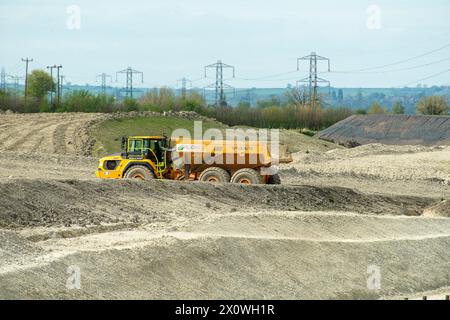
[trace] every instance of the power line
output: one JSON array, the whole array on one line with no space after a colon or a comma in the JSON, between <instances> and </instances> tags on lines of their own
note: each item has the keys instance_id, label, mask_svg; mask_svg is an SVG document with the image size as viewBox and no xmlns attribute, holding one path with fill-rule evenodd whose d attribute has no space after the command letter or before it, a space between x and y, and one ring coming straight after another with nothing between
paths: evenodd
<instances>
[{"instance_id":1,"label":"power line","mask_svg":"<svg viewBox=\"0 0 450 320\"><path fill-rule=\"evenodd\" d=\"M429 55L447 48L450 47L450 43L443 46L433 50L424 53L407 59L402 60L387 64L378 66L360 69L353 70L349 70L349 72L359 72L368 71L372 70L379 69L405 63L413 60L421 58L425 56Z\"/></svg>"},{"instance_id":2,"label":"power line","mask_svg":"<svg viewBox=\"0 0 450 320\"><path fill-rule=\"evenodd\" d=\"M17 98L19 90L19 80L23 78L19 76L6 75L13 80L14 84L14 97L15 105L17 105Z\"/></svg>"},{"instance_id":3,"label":"power line","mask_svg":"<svg viewBox=\"0 0 450 320\"><path fill-rule=\"evenodd\" d=\"M433 74L424 78L414 81L412 81L401 86L396 86L399 87L405 87L409 85L430 79L446 73L450 71L450 69L449 69L442 71L438 73Z\"/></svg>"},{"instance_id":4,"label":"power line","mask_svg":"<svg viewBox=\"0 0 450 320\"><path fill-rule=\"evenodd\" d=\"M180 81L181 83L181 90L182 98L184 99L186 98L187 88L187 83L190 83L190 87L192 87L192 81L184 77L181 79L177 80L177 86Z\"/></svg>"},{"instance_id":5,"label":"power line","mask_svg":"<svg viewBox=\"0 0 450 320\"><path fill-rule=\"evenodd\" d=\"M216 79L215 83L205 87L205 89L209 87L215 87L215 105L218 106L222 105L226 105L226 99L224 89L226 88L235 90L233 87L223 82L224 81L223 77L224 69L232 69L234 79L235 75L235 67L224 63L220 60L217 61L219 62L205 66L205 79L207 76L207 68L214 68L216 75Z\"/></svg>"},{"instance_id":6,"label":"power line","mask_svg":"<svg viewBox=\"0 0 450 320\"><path fill-rule=\"evenodd\" d=\"M3 66L0 73L0 89L4 91L6 90L6 75L7 75Z\"/></svg>"},{"instance_id":7,"label":"power line","mask_svg":"<svg viewBox=\"0 0 450 320\"><path fill-rule=\"evenodd\" d=\"M205 78L203 75L202 77L195 79L191 80L191 82L197 82L201 80L204 80Z\"/></svg>"},{"instance_id":8,"label":"power line","mask_svg":"<svg viewBox=\"0 0 450 320\"><path fill-rule=\"evenodd\" d=\"M255 78L244 78L238 77L235 79L251 81L260 80L268 79L269 81L273 81L267 78L272 78L276 77L290 74L299 72L299 70L294 70L292 71L281 73L271 75L263 76Z\"/></svg>"},{"instance_id":9,"label":"power line","mask_svg":"<svg viewBox=\"0 0 450 320\"><path fill-rule=\"evenodd\" d=\"M317 68L318 61L328 61L328 71L330 71L330 59L328 58L317 55L314 51L310 55L302 57L297 59L297 70L299 67L300 61L305 60L309 60L310 66L309 77L297 81L297 84L302 83L308 83L309 99L311 107L316 108L318 85L318 83L328 83L328 87L330 87L330 82L327 80L318 77Z\"/></svg>"},{"instance_id":10,"label":"power line","mask_svg":"<svg viewBox=\"0 0 450 320\"><path fill-rule=\"evenodd\" d=\"M141 83L143 83L143 72L135 70L130 67L127 67L129 68L116 72L116 82L117 80L117 75L120 74L126 74L126 88L125 90L127 99L128 98L133 98L133 74L140 74L141 76Z\"/></svg>"},{"instance_id":11,"label":"power line","mask_svg":"<svg viewBox=\"0 0 450 320\"><path fill-rule=\"evenodd\" d=\"M60 80L60 95L63 96L63 86L65 78L64 74L63 76L62 74L60 77L61 82Z\"/></svg>"},{"instance_id":12,"label":"power line","mask_svg":"<svg viewBox=\"0 0 450 320\"><path fill-rule=\"evenodd\" d=\"M58 65L56 66L57 72L57 102L59 105L61 98L61 89L60 84L61 86L60 77L60 70L62 67L62 65Z\"/></svg>"},{"instance_id":13,"label":"power line","mask_svg":"<svg viewBox=\"0 0 450 320\"><path fill-rule=\"evenodd\" d=\"M20 60L26 63L25 79L25 83L24 100L24 104L27 105L27 98L28 80L27 78L28 74L28 68L29 62L33 62L33 59L29 59L27 56L27 58L23 58Z\"/></svg>"},{"instance_id":14,"label":"power line","mask_svg":"<svg viewBox=\"0 0 450 320\"><path fill-rule=\"evenodd\" d=\"M356 72L348 71L330 71L330 73L347 74L361 73L366 74L379 74L397 72L411 70L433 65L446 61L450 60L450 58L446 58L440 60L424 64L414 66L391 70L379 71ZM324 73L326 72L321 72Z\"/></svg>"},{"instance_id":15,"label":"power line","mask_svg":"<svg viewBox=\"0 0 450 320\"><path fill-rule=\"evenodd\" d=\"M103 73L96 76L96 81L100 76L101 78L101 90L103 95L107 94L106 93L106 84L108 77L111 81L112 80L112 76L105 73Z\"/></svg>"},{"instance_id":16,"label":"power line","mask_svg":"<svg viewBox=\"0 0 450 320\"><path fill-rule=\"evenodd\" d=\"M267 79L252 80L248 79L237 78L235 79L247 81L266 82L281 81L285 81L294 80L298 79L298 76L294 76L296 77L283 78ZM322 73L317 73L320 74Z\"/></svg>"},{"instance_id":17,"label":"power line","mask_svg":"<svg viewBox=\"0 0 450 320\"><path fill-rule=\"evenodd\" d=\"M53 69L57 67L58 66L55 65L51 66L47 66L46 68L50 70L51 82L50 99L50 104L53 105L53 94L54 90L53 85Z\"/></svg>"}]
</instances>

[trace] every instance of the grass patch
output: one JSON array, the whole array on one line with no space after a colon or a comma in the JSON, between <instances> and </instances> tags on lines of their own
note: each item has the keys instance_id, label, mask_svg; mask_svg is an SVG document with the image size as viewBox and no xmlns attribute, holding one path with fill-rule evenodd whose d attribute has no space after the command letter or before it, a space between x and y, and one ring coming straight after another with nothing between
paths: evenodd
<instances>
[{"instance_id":1,"label":"grass patch","mask_svg":"<svg viewBox=\"0 0 450 320\"><path fill-rule=\"evenodd\" d=\"M173 131L180 128L187 129L193 137L194 121L175 117L153 116L151 117L140 117L109 120L100 123L93 132L96 143L93 150L93 156L102 156L114 153L120 152L121 148L121 136L151 135L161 135L165 134L170 137ZM213 121L202 121L203 132L211 128L225 129L227 126L221 123Z\"/></svg>"}]
</instances>

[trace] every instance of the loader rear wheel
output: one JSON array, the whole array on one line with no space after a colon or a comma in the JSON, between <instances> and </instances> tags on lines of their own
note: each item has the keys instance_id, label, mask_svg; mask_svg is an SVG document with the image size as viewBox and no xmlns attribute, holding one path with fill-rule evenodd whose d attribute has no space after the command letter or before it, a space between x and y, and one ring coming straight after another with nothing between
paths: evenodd
<instances>
[{"instance_id":1,"label":"loader rear wheel","mask_svg":"<svg viewBox=\"0 0 450 320\"><path fill-rule=\"evenodd\" d=\"M207 182L220 183L229 183L230 181L230 174L225 170L221 168L217 167L212 167L205 170L201 173L199 177L199 181Z\"/></svg>"},{"instance_id":2,"label":"loader rear wheel","mask_svg":"<svg viewBox=\"0 0 450 320\"><path fill-rule=\"evenodd\" d=\"M147 180L154 179L154 174L147 167L138 165L136 165L127 170L124 176L125 179L134 179Z\"/></svg>"},{"instance_id":3,"label":"loader rear wheel","mask_svg":"<svg viewBox=\"0 0 450 320\"><path fill-rule=\"evenodd\" d=\"M281 184L281 180L279 175L278 174L275 174L270 176L269 175L268 184L274 185L277 185Z\"/></svg>"},{"instance_id":4,"label":"loader rear wheel","mask_svg":"<svg viewBox=\"0 0 450 320\"><path fill-rule=\"evenodd\" d=\"M259 172L253 169L246 168L236 171L235 173L232 177L231 180L232 183L251 184L263 184L264 182L262 177Z\"/></svg>"}]
</instances>

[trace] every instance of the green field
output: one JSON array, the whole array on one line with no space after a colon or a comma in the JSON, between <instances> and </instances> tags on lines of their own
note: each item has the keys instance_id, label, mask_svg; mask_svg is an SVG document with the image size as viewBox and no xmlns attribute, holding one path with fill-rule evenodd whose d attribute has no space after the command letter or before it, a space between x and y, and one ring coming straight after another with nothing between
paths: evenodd
<instances>
[{"instance_id":1,"label":"green field","mask_svg":"<svg viewBox=\"0 0 450 320\"><path fill-rule=\"evenodd\" d=\"M164 135L171 136L173 131L180 128L187 129L193 136L194 121L175 117L153 116L151 117L140 117L120 119L111 120L107 120L101 123L93 130L93 134L96 141L93 151L93 156L100 156L120 152L121 148L121 137L125 136L146 135ZM211 128L223 129L228 127L221 123L213 121L202 121L203 132Z\"/></svg>"},{"instance_id":2,"label":"green field","mask_svg":"<svg viewBox=\"0 0 450 320\"><path fill-rule=\"evenodd\" d=\"M96 141L92 155L97 157L120 152L121 146L121 137L125 136L140 135L164 135L171 136L173 130L182 128L187 129L193 136L194 121L175 117L151 116L153 117L139 117L111 120L107 120L101 123L93 130L93 134ZM280 130L280 142L289 147L290 152L308 152L315 151L324 152L336 148L340 148L340 146L311 137L301 133L300 130L286 130ZM211 128L225 129L230 127L215 121L202 121L203 132ZM248 128L243 126L240 128Z\"/></svg>"}]
</instances>

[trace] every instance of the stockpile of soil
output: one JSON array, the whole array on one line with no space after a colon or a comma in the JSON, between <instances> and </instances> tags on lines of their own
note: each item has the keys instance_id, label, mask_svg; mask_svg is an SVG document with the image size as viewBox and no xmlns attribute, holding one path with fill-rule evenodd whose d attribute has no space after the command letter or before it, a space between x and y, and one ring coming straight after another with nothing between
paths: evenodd
<instances>
[{"instance_id":1,"label":"stockpile of soil","mask_svg":"<svg viewBox=\"0 0 450 320\"><path fill-rule=\"evenodd\" d=\"M424 209L436 201L428 198L374 195L363 194L350 189L340 188L320 188L308 186L245 186L230 184L187 183L155 180L143 182L135 181L29 180L12 179L0 181L0 193L2 197L0 204L0 227L13 228L47 226L75 226L98 225L102 223L151 223L157 221L167 221L181 217L192 217L197 214L209 214L230 213L244 206L249 212L257 210L284 210L293 211L336 210L357 212L363 214L390 215L407 215L414 216L421 215Z\"/></svg>"},{"instance_id":2,"label":"stockpile of soil","mask_svg":"<svg viewBox=\"0 0 450 320\"><path fill-rule=\"evenodd\" d=\"M450 217L450 201L448 200L444 200L440 202L426 209L425 209L423 214L424 216L437 217Z\"/></svg>"},{"instance_id":3,"label":"stockpile of soil","mask_svg":"<svg viewBox=\"0 0 450 320\"><path fill-rule=\"evenodd\" d=\"M403 115L354 115L318 133L318 138L328 141L351 147L372 143L379 143L397 145L450 145L450 116Z\"/></svg>"}]
</instances>

